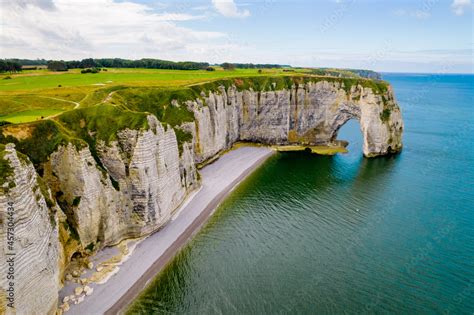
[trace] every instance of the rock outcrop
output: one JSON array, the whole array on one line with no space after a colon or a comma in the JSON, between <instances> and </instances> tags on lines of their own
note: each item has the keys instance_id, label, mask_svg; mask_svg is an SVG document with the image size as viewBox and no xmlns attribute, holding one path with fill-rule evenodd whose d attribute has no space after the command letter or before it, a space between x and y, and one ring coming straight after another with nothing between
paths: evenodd
<instances>
[{"instance_id":1,"label":"rock outcrop","mask_svg":"<svg viewBox=\"0 0 474 315\"><path fill-rule=\"evenodd\" d=\"M55 309L57 294L65 268L74 255L85 256L105 246L116 244L124 239L146 235L157 230L165 224L190 192L199 187L199 175L195 166L212 158L238 141L248 141L269 144L330 145L335 142L339 128L351 118L359 121L364 139L363 150L365 156L370 157L401 151L403 122L391 88L377 90L361 85L345 86L343 80L320 80L278 89L274 85L263 91L239 88L237 83L210 90L202 90L200 98L175 101L169 106L185 106L194 116L194 121L173 126L160 122L152 113L146 116L146 128L134 129L124 128L117 131L112 140L97 139L79 142L61 142L47 158L36 165L41 176L35 170L31 162L16 151L13 145L2 146L1 164L2 176L0 199L0 238L3 250L0 254L1 285L0 290L0 311L11 311L5 305L9 283L4 275L8 271L6 242L8 230L8 207L13 203L15 231L15 306L18 313L48 313ZM190 137L184 141L177 136L177 131L190 133ZM87 130L87 137L94 137L96 130ZM86 122L81 122L81 128L85 128Z\"/></svg>"},{"instance_id":2,"label":"rock outcrop","mask_svg":"<svg viewBox=\"0 0 474 315\"><path fill-rule=\"evenodd\" d=\"M77 148L70 143L66 146L61 146L50 156L50 173L45 175L67 216L70 224L77 232L82 247L96 248L114 244L126 238L138 237L151 233L168 221L172 213L185 198L188 192L198 186L197 175L192 152L186 144L180 157L175 133L172 128L165 129L154 116L148 116L149 130L123 130L118 133L118 140L107 144L100 140L96 147L97 161L93 157L89 147Z\"/></svg>"},{"instance_id":3,"label":"rock outcrop","mask_svg":"<svg viewBox=\"0 0 474 315\"><path fill-rule=\"evenodd\" d=\"M49 191L42 182L28 158L17 153L12 144L0 149L4 174L1 176L7 175L4 179L0 196L0 241L2 245L0 253L0 314L55 314L59 287L59 270L58 266L60 251L57 223L56 206L50 203Z\"/></svg>"},{"instance_id":4,"label":"rock outcrop","mask_svg":"<svg viewBox=\"0 0 474 315\"><path fill-rule=\"evenodd\" d=\"M299 87L295 85L290 89L271 91L238 90L235 86L210 93L203 100L187 101L187 106L193 111L196 118L195 127L187 126L193 133L195 141L195 152L198 163L208 159L220 151L229 147L237 140L274 144L330 145L336 140L338 131L349 119L358 119L364 139L363 150L365 156L370 157L401 151L402 145L401 139L403 128L403 123L399 108L395 101L390 87L381 94L374 93L373 89L360 86L353 86L349 89L338 82L319 81L315 83L311 82Z\"/></svg>"}]
</instances>

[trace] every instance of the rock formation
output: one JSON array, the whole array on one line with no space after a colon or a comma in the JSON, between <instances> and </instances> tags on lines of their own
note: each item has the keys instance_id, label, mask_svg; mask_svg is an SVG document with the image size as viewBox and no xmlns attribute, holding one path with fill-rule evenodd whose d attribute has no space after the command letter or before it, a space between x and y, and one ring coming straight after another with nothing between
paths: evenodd
<instances>
[{"instance_id":1,"label":"rock formation","mask_svg":"<svg viewBox=\"0 0 474 315\"><path fill-rule=\"evenodd\" d=\"M199 175L195 166L212 158L239 140L272 144L329 145L335 142L339 128L350 119L359 120L364 140L363 151L365 156L370 157L401 151L403 124L400 112L390 87L376 89L377 85L349 84L343 80L321 79L278 89L275 83L263 90L239 87L241 82L206 90L204 85L199 97L176 101L168 105L187 108L194 115L194 121L172 126L160 121L152 114L146 114L146 128L118 130L111 141L98 139L96 130L86 130L87 142L61 141L45 160L35 163L38 173L28 159L16 151L12 143L0 148L2 177L0 197L0 239L3 247L7 238L7 210L11 202L15 209L15 306L18 313L51 312L57 303L57 294L65 268L74 255L84 255L127 238L142 236L154 232L169 220L173 212L191 191L199 187ZM13 312L4 303L9 285L4 275L8 269L7 258L8 251L4 249L0 254L0 268L2 276L0 283L0 311ZM190 133L190 137L185 141L179 141L177 131ZM8 126L2 131L4 142L9 132ZM85 129L86 122L80 121L81 130ZM18 148L22 147L22 140L17 140Z\"/></svg>"},{"instance_id":2,"label":"rock formation","mask_svg":"<svg viewBox=\"0 0 474 315\"><path fill-rule=\"evenodd\" d=\"M330 145L336 140L338 130L350 119L358 119L364 139L363 151L365 156L372 157L400 151L402 146L401 139L403 124L399 108L395 101L390 87L382 94L376 94L372 89L361 86L353 86L347 92L339 82L320 81L316 83L310 82L301 87L294 86L290 89L285 90L267 91L239 90L234 86L214 92L210 92L203 100L187 101L187 106L191 108L196 118L195 127L187 125L187 129L192 131L195 141L195 153L198 162L208 159L223 149L228 148L237 140L274 144Z\"/></svg>"},{"instance_id":3,"label":"rock formation","mask_svg":"<svg viewBox=\"0 0 474 315\"><path fill-rule=\"evenodd\" d=\"M6 175L0 195L0 240L2 247L0 254L0 314L15 314L15 310L8 305L14 305L17 314L51 314L55 312L58 298L59 283L59 243L56 210L56 206L49 202L50 197L48 190L38 175L28 158L16 152L13 145L0 146L0 156L3 160L2 176Z\"/></svg>"}]
</instances>

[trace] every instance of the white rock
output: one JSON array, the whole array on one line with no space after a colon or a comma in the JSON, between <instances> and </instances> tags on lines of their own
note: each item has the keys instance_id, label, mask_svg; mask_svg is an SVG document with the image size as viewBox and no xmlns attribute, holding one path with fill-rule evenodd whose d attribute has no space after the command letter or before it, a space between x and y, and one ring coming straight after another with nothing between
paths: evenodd
<instances>
[{"instance_id":1,"label":"white rock","mask_svg":"<svg viewBox=\"0 0 474 315\"><path fill-rule=\"evenodd\" d=\"M90 296L93 292L94 289L88 286L85 286L84 289L84 291L87 296Z\"/></svg>"},{"instance_id":2,"label":"white rock","mask_svg":"<svg viewBox=\"0 0 474 315\"><path fill-rule=\"evenodd\" d=\"M78 296L82 294L84 290L82 286L79 286L74 289L74 293L77 297Z\"/></svg>"},{"instance_id":3,"label":"white rock","mask_svg":"<svg viewBox=\"0 0 474 315\"><path fill-rule=\"evenodd\" d=\"M61 307L62 311L65 312L69 311L70 309L70 305L66 302L62 304Z\"/></svg>"},{"instance_id":4,"label":"white rock","mask_svg":"<svg viewBox=\"0 0 474 315\"><path fill-rule=\"evenodd\" d=\"M86 296L82 295L77 299L76 304L79 304L83 302L85 298L85 297Z\"/></svg>"}]
</instances>

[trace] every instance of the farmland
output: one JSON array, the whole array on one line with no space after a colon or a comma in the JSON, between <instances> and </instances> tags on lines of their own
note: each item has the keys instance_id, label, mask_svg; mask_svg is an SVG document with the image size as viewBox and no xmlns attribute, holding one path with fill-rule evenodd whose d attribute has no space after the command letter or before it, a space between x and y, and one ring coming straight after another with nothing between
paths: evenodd
<instances>
[{"instance_id":1,"label":"farmland","mask_svg":"<svg viewBox=\"0 0 474 315\"><path fill-rule=\"evenodd\" d=\"M112 68L95 74L81 74L79 69L75 69L65 72L52 72L45 69L33 70L27 70L17 74L4 74L0 76L0 121L6 121L12 123L24 123L46 118L77 107L87 107L98 104L105 100L109 94L119 87L159 87L163 88L178 87L220 79L244 76L263 76L268 75L277 76L287 74L280 69L266 69L259 73L257 69L240 69L232 71L225 71L219 68L215 71L195 70L175 70Z\"/></svg>"}]
</instances>

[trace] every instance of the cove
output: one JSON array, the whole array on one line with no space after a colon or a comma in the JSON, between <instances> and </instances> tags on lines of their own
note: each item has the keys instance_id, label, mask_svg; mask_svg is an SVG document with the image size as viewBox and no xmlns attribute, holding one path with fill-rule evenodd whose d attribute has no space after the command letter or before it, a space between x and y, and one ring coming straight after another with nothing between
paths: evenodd
<instances>
[{"instance_id":1,"label":"cove","mask_svg":"<svg viewBox=\"0 0 474 315\"><path fill-rule=\"evenodd\" d=\"M473 312L474 280L474 234L473 149L467 145L474 130L472 113L474 76L458 75L415 75L387 74L383 77L394 86L405 119L404 151L398 156L364 159L360 150L361 138L357 123L350 122L340 131L339 138L350 141L349 154L330 157L299 153L280 153L271 158L245 181L227 198L207 224L189 245L183 249L128 310L129 314L162 313L329 313L388 312L455 313L468 314Z\"/></svg>"}]
</instances>

